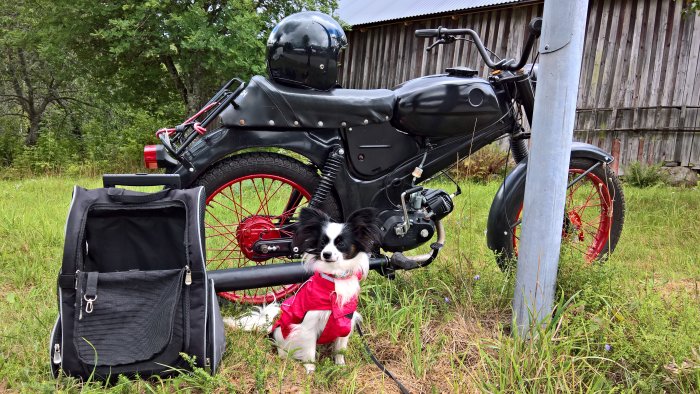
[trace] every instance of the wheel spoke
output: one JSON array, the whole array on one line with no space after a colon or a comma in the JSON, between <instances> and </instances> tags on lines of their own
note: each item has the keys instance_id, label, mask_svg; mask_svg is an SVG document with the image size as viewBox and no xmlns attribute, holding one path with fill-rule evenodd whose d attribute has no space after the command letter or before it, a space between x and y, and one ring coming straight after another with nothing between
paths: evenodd
<instances>
[{"instance_id":1,"label":"wheel spoke","mask_svg":"<svg viewBox=\"0 0 700 394\"><path fill-rule=\"evenodd\" d=\"M305 202L300 204L296 207L292 208L289 210L285 211L280 215L277 217L283 217L290 218L292 215L297 209L302 207L308 203L308 201Z\"/></svg>"},{"instance_id":2,"label":"wheel spoke","mask_svg":"<svg viewBox=\"0 0 700 394\"><path fill-rule=\"evenodd\" d=\"M300 202L303 197L297 190L292 188L292 190L285 206L283 209L283 213L279 216L279 220L278 225L283 225L284 223L291 215L286 213L295 210L298 206Z\"/></svg>"},{"instance_id":3,"label":"wheel spoke","mask_svg":"<svg viewBox=\"0 0 700 394\"><path fill-rule=\"evenodd\" d=\"M224 225L207 225L208 228L216 229L217 228L224 227L222 228L227 228L230 226L237 226L241 223L230 223L232 224ZM232 232L228 232L231 233L232 235Z\"/></svg>"},{"instance_id":4,"label":"wheel spoke","mask_svg":"<svg viewBox=\"0 0 700 394\"><path fill-rule=\"evenodd\" d=\"M568 189L570 194L573 196L574 193L585 183L586 183L586 179L581 179L575 184L571 186L572 187ZM570 181L574 179L571 176ZM576 174L577 177L578 175L578 173L574 173Z\"/></svg>"},{"instance_id":5,"label":"wheel spoke","mask_svg":"<svg viewBox=\"0 0 700 394\"><path fill-rule=\"evenodd\" d=\"M594 188L592 188L589 194L586 199L585 203L584 204L579 206L579 210L577 210L577 212L580 216L582 214L583 210L585 210L594 194L596 194L596 189Z\"/></svg>"},{"instance_id":6,"label":"wheel spoke","mask_svg":"<svg viewBox=\"0 0 700 394\"><path fill-rule=\"evenodd\" d=\"M224 261L228 261L231 254L235 252L240 253L240 250L237 248L232 248L228 251L230 252L224 257ZM239 267L241 267L241 264L239 264ZM242 261L242 258L241 259Z\"/></svg>"},{"instance_id":7,"label":"wheel spoke","mask_svg":"<svg viewBox=\"0 0 700 394\"><path fill-rule=\"evenodd\" d=\"M252 214L234 199L226 194L224 193L220 193L223 195L230 201L235 205L233 206L240 208L240 211L236 211L229 208L229 209L238 214L238 221L241 221L243 214L243 210L248 215L252 215ZM220 202L215 200L211 200L210 202L216 202L221 205L226 206L224 204ZM242 194L239 194L240 200L240 201L244 201L242 199Z\"/></svg>"},{"instance_id":8,"label":"wheel spoke","mask_svg":"<svg viewBox=\"0 0 700 394\"><path fill-rule=\"evenodd\" d=\"M611 226L612 216L609 211L612 204L608 191L608 186L600 180L596 173L591 172L567 190L565 206L566 210L565 223L562 232L563 240L573 253L579 253L589 262L594 260L601 252L607 241ZM513 249L516 255L520 241L519 230L522 218L522 205L512 228ZM583 172L578 169L572 169L569 177L570 181Z\"/></svg>"},{"instance_id":9,"label":"wheel spoke","mask_svg":"<svg viewBox=\"0 0 700 394\"><path fill-rule=\"evenodd\" d=\"M259 205L258 209L254 215L258 215L265 205L262 198L261 197L256 184L255 180L252 180L252 184L258 198L259 204ZM263 187L264 189L264 178L262 178Z\"/></svg>"},{"instance_id":10,"label":"wheel spoke","mask_svg":"<svg viewBox=\"0 0 700 394\"><path fill-rule=\"evenodd\" d=\"M261 214L269 216L269 209L268 204L270 200L269 197L269 191L265 184L265 178L262 178L261 180L262 199L258 208L256 212L256 216L257 215ZM272 186L274 182L270 182L270 186Z\"/></svg>"},{"instance_id":11,"label":"wheel spoke","mask_svg":"<svg viewBox=\"0 0 700 394\"><path fill-rule=\"evenodd\" d=\"M598 228L602 222L607 216L605 215L601 212L598 216L589 220L585 221L582 220L582 225L587 225L589 226ZM596 221L597 219L597 225L592 222Z\"/></svg>"},{"instance_id":12,"label":"wheel spoke","mask_svg":"<svg viewBox=\"0 0 700 394\"><path fill-rule=\"evenodd\" d=\"M290 236L291 237L294 233L290 231L286 230L279 230L281 234L288 236Z\"/></svg>"},{"instance_id":13,"label":"wheel spoke","mask_svg":"<svg viewBox=\"0 0 700 394\"><path fill-rule=\"evenodd\" d=\"M275 191L270 195L266 192L264 200L265 200L263 204L262 203L261 208L264 207L265 212L264 213L269 216L272 216L269 210L269 206L268 205L272 198L279 190L285 184L281 183ZM256 214L260 214L260 210L256 213Z\"/></svg>"},{"instance_id":14,"label":"wheel spoke","mask_svg":"<svg viewBox=\"0 0 700 394\"><path fill-rule=\"evenodd\" d=\"M227 239L232 241L235 240L235 237L231 238L228 238L227 235L233 235L233 233L229 230L227 226L220 221L215 215L209 212L206 212L210 214L208 215L211 217L216 221L218 222L220 226L229 231L221 233L219 230L209 225L207 225L207 228L211 228L212 230L216 231L218 235L220 235Z\"/></svg>"},{"instance_id":15,"label":"wheel spoke","mask_svg":"<svg viewBox=\"0 0 700 394\"><path fill-rule=\"evenodd\" d=\"M242 219L243 215L241 210L236 210L237 206L234 201L232 197L233 193L229 187L227 195L226 189L221 191L221 193L225 198L234 203L232 208L223 203L217 199L213 199L210 201L211 203L216 202L220 206L235 213L238 223Z\"/></svg>"},{"instance_id":16,"label":"wheel spoke","mask_svg":"<svg viewBox=\"0 0 700 394\"><path fill-rule=\"evenodd\" d=\"M208 269L215 269L273 264L290 261L289 256L269 257L259 256L251 250L253 243L260 239L288 238L293 236L293 230L284 228L301 206L307 205L310 198L310 194L288 179L272 175L251 175L235 179L222 186L208 197L205 224L208 241L207 258ZM250 290L226 292L219 294L233 301L238 301L260 303L282 298L296 289L299 285L284 285ZM272 214L281 209L281 214Z\"/></svg>"},{"instance_id":17,"label":"wheel spoke","mask_svg":"<svg viewBox=\"0 0 700 394\"><path fill-rule=\"evenodd\" d=\"M216 259L225 251L231 251L235 250L235 246L234 248L229 248L229 246L233 244L235 245L236 240L231 240L223 247L225 248L221 250L223 251L219 251L216 255L212 256L212 259ZM230 257L230 252L229 254L224 259L228 258L229 255Z\"/></svg>"}]
</instances>

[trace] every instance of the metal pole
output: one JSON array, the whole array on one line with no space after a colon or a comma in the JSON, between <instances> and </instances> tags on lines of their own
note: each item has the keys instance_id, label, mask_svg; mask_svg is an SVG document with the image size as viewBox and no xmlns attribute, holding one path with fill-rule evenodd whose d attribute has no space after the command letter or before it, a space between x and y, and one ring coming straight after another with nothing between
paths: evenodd
<instances>
[{"instance_id":1,"label":"metal pole","mask_svg":"<svg viewBox=\"0 0 700 394\"><path fill-rule=\"evenodd\" d=\"M527 170L522 226L513 307L518 330L521 335L527 335L532 325L545 323L552 311L560 249L568 169L569 164L587 14L588 0L555 1L551 0L544 3L543 26L539 47L540 60L533 118L531 146Z\"/></svg>"}]
</instances>

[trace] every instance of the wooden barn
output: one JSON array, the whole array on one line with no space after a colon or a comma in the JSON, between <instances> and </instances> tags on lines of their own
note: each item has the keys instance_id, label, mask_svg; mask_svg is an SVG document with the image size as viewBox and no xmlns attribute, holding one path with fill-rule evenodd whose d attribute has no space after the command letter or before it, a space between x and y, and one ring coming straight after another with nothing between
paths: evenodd
<instances>
[{"instance_id":1,"label":"wooden barn","mask_svg":"<svg viewBox=\"0 0 700 394\"><path fill-rule=\"evenodd\" d=\"M621 169L627 164L637 161L687 166L700 171L700 16L684 12L684 0L590 0L574 134L576 140L592 143L614 154ZM542 15L543 0L341 0L337 15L352 27L347 33L349 44L342 61L341 84L349 88L390 88L408 79L443 72L446 67L460 65L477 69L483 77L488 73L474 46L463 41L437 47L430 54L424 51L430 39L414 37L415 29L445 27L468 27L478 32L488 47L501 56L519 57L526 37L526 27L531 18Z\"/></svg>"}]
</instances>

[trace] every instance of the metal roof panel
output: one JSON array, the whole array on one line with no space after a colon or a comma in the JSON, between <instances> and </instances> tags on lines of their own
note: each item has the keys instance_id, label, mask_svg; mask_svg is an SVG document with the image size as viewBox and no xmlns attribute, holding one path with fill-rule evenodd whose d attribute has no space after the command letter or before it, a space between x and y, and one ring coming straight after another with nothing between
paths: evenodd
<instances>
[{"instance_id":1,"label":"metal roof panel","mask_svg":"<svg viewBox=\"0 0 700 394\"><path fill-rule=\"evenodd\" d=\"M419 16L436 14L454 11L518 2L520 0L340 0L337 15L345 22L351 25L361 25L408 18Z\"/></svg>"}]
</instances>

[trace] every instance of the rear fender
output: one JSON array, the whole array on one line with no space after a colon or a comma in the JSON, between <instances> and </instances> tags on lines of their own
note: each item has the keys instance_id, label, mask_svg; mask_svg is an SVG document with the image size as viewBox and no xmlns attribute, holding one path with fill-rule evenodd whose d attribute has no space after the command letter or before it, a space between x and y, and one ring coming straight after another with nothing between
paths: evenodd
<instances>
[{"instance_id":1,"label":"rear fender","mask_svg":"<svg viewBox=\"0 0 700 394\"><path fill-rule=\"evenodd\" d=\"M224 127L211 132L192 144L184 155L193 164L193 170L189 171L182 165L174 168L172 172L180 175L183 187L187 187L215 163L232 154L246 149L263 148L280 148L290 150L307 158L320 169L334 146L340 145L341 141L337 130L332 129L307 131L296 129L292 131L287 130L279 131L241 129Z\"/></svg>"},{"instance_id":2,"label":"rear fender","mask_svg":"<svg viewBox=\"0 0 700 394\"><path fill-rule=\"evenodd\" d=\"M512 243L512 230L509 225L514 222L519 213L517 210L509 212L508 207L512 207L515 201L522 201L524 196L527 164L527 159L517 164L514 169L506 178L496 194L492 203L488 217L486 234L488 247L496 252L500 252L506 246ZM586 158L596 160L608 164L614 160L611 155L599 148L593 145L577 142L573 142L571 149L571 158Z\"/></svg>"}]
</instances>

